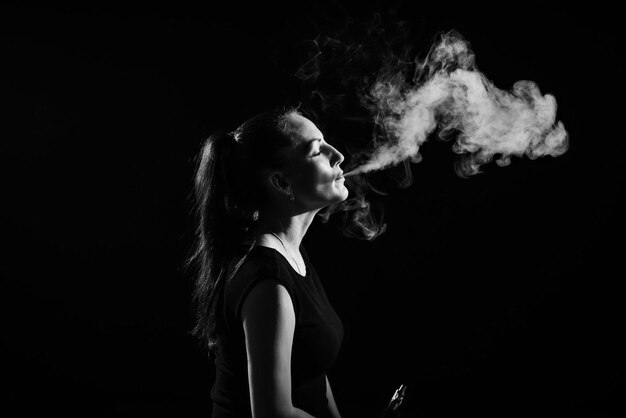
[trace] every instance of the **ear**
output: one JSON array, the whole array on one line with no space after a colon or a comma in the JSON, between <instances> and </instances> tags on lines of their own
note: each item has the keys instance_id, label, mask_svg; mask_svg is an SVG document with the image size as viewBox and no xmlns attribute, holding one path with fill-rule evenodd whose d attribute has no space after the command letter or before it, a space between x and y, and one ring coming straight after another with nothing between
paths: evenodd
<instances>
[{"instance_id":1,"label":"ear","mask_svg":"<svg viewBox=\"0 0 626 418\"><path fill-rule=\"evenodd\" d=\"M279 192L284 194L288 193L290 188L290 184L286 181L282 173L278 172L274 172L269 175L268 181L271 187Z\"/></svg>"}]
</instances>

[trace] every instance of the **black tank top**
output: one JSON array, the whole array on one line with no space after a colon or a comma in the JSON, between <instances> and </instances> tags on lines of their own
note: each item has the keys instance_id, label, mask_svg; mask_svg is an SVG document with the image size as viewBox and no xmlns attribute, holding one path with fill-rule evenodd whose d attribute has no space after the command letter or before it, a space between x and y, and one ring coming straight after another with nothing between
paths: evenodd
<instances>
[{"instance_id":1,"label":"black tank top","mask_svg":"<svg viewBox=\"0 0 626 418\"><path fill-rule=\"evenodd\" d=\"M327 409L326 386L325 376L338 354L343 340L344 332L342 322L330 304L321 282L302 244L300 248L306 267L306 276L300 275L278 250L263 246L255 246L232 279L226 283L222 311L224 327L218 334L215 362L215 380L211 393L213 404L212 418L235 418L251 417L251 411L247 371L247 359L244 333L240 315L244 299L253 287L263 280L274 279L285 287L292 299L296 319L291 364L293 405L316 417L324 417Z\"/></svg>"}]
</instances>

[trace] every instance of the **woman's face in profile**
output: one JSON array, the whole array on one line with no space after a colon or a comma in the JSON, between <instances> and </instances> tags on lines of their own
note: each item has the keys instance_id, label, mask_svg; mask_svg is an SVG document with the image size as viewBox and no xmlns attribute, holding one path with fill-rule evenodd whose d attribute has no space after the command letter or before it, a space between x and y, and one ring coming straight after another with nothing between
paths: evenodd
<instances>
[{"instance_id":1,"label":"woman's face in profile","mask_svg":"<svg viewBox=\"0 0 626 418\"><path fill-rule=\"evenodd\" d=\"M297 114L290 114L288 118L294 145L289 151L291 163L285 173L292 185L293 192L298 202L311 210L318 209L344 200L348 197L349 191L344 185L343 172L339 165L343 162L344 156L335 148L324 140L324 136L312 121Z\"/></svg>"}]
</instances>

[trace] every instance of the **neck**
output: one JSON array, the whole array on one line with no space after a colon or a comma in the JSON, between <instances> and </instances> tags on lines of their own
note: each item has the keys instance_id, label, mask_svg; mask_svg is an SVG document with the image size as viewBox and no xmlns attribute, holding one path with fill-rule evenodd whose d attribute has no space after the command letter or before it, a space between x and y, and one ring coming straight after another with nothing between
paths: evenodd
<instances>
[{"instance_id":1,"label":"neck","mask_svg":"<svg viewBox=\"0 0 626 418\"><path fill-rule=\"evenodd\" d=\"M261 216L261 221L257 227L252 233L252 237L255 238L258 243L265 244L271 243L276 238L271 234L276 234L289 249L291 251L297 252L306 233L316 214L320 209L295 215L283 216Z\"/></svg>"}]
</instances>

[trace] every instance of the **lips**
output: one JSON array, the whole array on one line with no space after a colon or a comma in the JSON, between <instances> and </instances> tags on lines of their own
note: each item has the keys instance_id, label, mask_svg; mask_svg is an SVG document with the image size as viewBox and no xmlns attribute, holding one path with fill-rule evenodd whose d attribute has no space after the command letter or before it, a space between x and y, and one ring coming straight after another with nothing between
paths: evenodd
<instances>
[{"instance_id":1,"label":"lips","mask_svg":"<svg viewBox=\"0 0 626 418\"><path fill-rule=\"evenodd\" d=\"M336 180L342 179L343 177L343 171L342 171L336 176Z\"/></svg>"}]
</instances>

